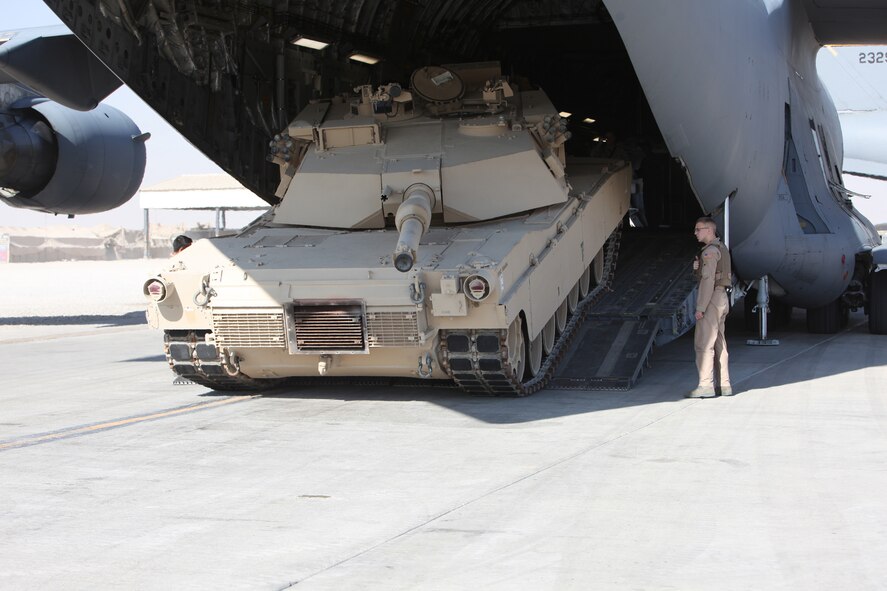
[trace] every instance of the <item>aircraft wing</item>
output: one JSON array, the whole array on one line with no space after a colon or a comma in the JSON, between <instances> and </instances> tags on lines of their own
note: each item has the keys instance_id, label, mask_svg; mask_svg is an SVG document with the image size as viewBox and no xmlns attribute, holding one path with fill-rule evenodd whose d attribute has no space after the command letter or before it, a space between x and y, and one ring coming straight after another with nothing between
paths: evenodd
<instances>
[{"instance_id":1,"label":"aircraft wing","mask_svg":"<svg viewBox=\"0 0 887 591\"><path fill-rule=\"evenodd\" d=\"M17 81L58 103L73 109L84 111L91 110L123 83L107 68L64 26L55 26L0 33L0 83Z\"/></svg>"},{"instance_id":2,"label":"aircraft wing","mask_svg":"<svg viewBox=\"0 0 887 591\"><path fill-rule=\"evenodd\" d=\"M869 45L887 43L887 1L881 0L804 0L809 19L817 40L823 45Z\"/></svg>"}]
</instances>

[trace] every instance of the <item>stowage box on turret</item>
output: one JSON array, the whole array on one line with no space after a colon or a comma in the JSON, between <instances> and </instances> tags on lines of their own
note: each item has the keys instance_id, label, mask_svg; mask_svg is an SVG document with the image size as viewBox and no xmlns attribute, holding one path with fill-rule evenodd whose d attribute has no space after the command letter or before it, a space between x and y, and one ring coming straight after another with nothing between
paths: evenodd
<instances>
[{"instance_id":1,"label":"stowage box on turret","mask_svg":"<svg viewBox=\"0 0 887 591\"><path fill-rule=\"evenodd\" d=\"M586 159L567 163L564 144L571 134L542 90L521 90L502 77L497 63L421 67L413 73L408 89L395 84L357 88L358 96L311 103L271 142L269 158L280 166L279 204L236 236L201 240L174 257L167 268L144 284L150 326L165 330L165 350L173 372L215 389L253 388L295 376L390 376L451 379L468 391L522 396L544 386L582 310L603 288L612 270L620 223L629 207L631 168L618 160Z\"/></svg>"}]
</instances>

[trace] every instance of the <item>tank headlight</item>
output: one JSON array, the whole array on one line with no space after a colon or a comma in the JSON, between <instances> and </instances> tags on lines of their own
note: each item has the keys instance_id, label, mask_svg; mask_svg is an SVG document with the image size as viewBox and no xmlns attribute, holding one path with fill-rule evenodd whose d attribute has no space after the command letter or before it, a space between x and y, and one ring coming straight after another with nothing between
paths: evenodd
<instances>
[{"instance_id":1,"label":"tank headlight","mask_svg":"<svg viewBox=\"0 0 887 591\"><path fill-rule=\"evenodd\" d=\"M156 302L161 302L166 299L169 291L166 283L161 278L152 278L145 282L143 289L143 293L147 299Z\"/></svg>"},{"instance_id":2,"label":"tank headlight","mask_svg":"<svg viewBox=\"0 0 887 591\"><path fill-rule=\"evenodd\" d=\"M490 285L487 279L479 275L471 275L463 283L463 290L466 296L473 301L478 302L482 301L490 295L491 291Z\"/></svg>"}]
</instances>

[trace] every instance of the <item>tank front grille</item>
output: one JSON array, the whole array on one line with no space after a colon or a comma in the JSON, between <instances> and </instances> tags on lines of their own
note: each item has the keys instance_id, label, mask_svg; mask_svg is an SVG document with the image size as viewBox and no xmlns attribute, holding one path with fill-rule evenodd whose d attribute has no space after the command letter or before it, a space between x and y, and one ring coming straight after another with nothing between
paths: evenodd
<instances>
[{"instance_id":1,"label":"tank front grille","mask_svg":"<svg viewBox=\"0 0 887 591\"><path fill-rule=\"evenodd\" d=\"M217 345L225 347L264 348L286 348L286 342L283 311L239 311L235 313L230 312L214 311L212 316L214 337Z\"/></svg>"},{"instance_id":2,"label":"tank front grille","mask_svg":"<svg viewBox=\"0 0 887 591\"><path fill-rule=\"evenodd\" d=\"M413 312L403 311L399 312L367 312L367 328L369 347L404 347L417 346L419 342L417 314Z\"/></svg>"},{"instance_id":3,"label":"tank front grille","mask_svg":"<svg viewBox=\"0 0 887 591\"><path fill-rule=\"evenodd\" d=\"M296 349L301 352L361 352L366 351L365 327L362 307L358 305L330 306L295 306L293 314Z\"/></svg>"}]
</instances>

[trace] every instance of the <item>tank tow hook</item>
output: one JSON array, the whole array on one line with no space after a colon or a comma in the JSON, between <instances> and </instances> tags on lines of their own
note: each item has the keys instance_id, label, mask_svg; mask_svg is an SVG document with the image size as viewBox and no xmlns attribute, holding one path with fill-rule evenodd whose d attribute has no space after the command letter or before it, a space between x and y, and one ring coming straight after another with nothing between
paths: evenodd
<instances>
[{"instance_id":1,"label":"tank tow hook","mask_svg":"<svg viewBox=\"0 0 887 591\"><path fill-rule=\"evenodd\" d=\"M213 296L217 295L215 291L209 286L209 276L204 276L201 282L201 289L194 295L193 300L198 307L205 307Z\"/></svg>"},{"instance_id":2,"label":"tank tow hook","mask_svg":"<svg viewBox=\"0 0 887 591\"><path fill-rule=\"evenodd\" d=\"M420 282L418 272L413 278L413 282L410 286L410 300L418 306L421 306L425 299L426 287L425 283Z\"/></svg>"},{"instance_id":3,"label":"tank tow hook","mask_svg":"<svg viewBox=\"0 0 887 591\"><path fill-rule=\"evenodd\" d=\"M324 376L327 374L328 370L332 364L332 355L322 355L318 364L317 368L320 376Z\"/></svg>"},{"instance_id":4,"label":"tank tow hook","mask_svg":"<svg viewBox=\"0 0 887 591\"><path fill-rule=\"evenodd\" d=\"M235 377L241 375L240 366L240 359L235 352L227 352L227 351L222 354L221 358L222 364L221 362L222 367L228 376Z\"/></svg>"},{"instance_id":5,"label":"tank tow hook","mask_svg":"<svg viewBox=\"0 0 887 591\"><path fill-rule=\"evenodd\" d=\"M426 352L424 356L424 360L422 355L419 356L418 361L418 375L422 378L428 379L432 376L433 370L433 360L430 352ZM425 365L423 367L423 360Z\"/></svg>"}]
</instances>

